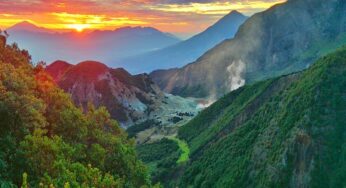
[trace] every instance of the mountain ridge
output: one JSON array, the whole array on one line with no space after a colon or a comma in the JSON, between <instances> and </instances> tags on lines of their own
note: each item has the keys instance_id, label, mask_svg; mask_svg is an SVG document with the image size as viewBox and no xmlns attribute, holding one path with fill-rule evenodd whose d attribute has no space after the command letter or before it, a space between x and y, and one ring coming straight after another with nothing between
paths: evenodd
<instances>
[{"instance_id":1,"label":"mountain ridge","mask_svg":"<svg viewBox=\"0 0 346 188\"><path fill-rule=\"evenodd\" d=\"M146 52L171 45L181 41L181 40L174 36L160 31L154 28L148 27L126 27L113 30L107 30L103 31L99 30L91 31L87 31L79 33L74 31L62 32L46 31L30 23L30 26L37 29L30 29L24 30L19 28L18 31L16 28L8 30L9 35L8 42L11 43L15 42L20 43L22 48L28 50L32 56L34 62L44 61L47 62L53 62L63 57L65 61L72 62L79 62L87 60L94 60L106 63L109 67L113 63L113 59L123 58ZM45 48L45 52L41 50Z\"/></svg>"},{"instance_id":2,"label":"mountain ridge","mask_svg":"<svg viewBox=\"0 0 346 188\"><path fill-rule=\"evenodd\" d=\"M207 52L196 61L179 69L164 71L155 71L150 74L153 80L166 92L184 96L207 97L219 97L232 90L233 84L240 80L249 83L287 73L304 69L311 65L316 59L337 48L346 43L346 5L341 1L329 1L325 2L308 0L302 1L288 1L284 3L276 5L261 13L257 13L248 19L240 27L234 38L223 42ZM169 72L169 76L165 76L165 72Z\"/></svg>"},{"instance_id":3,"label":"mountain ridge","mask_svg":"<svg viewBox=\"0 0 346 188\"><path fill-rule=\"evenodd\" d=\"M10 33L15 32L29 32L46 33L54 33L55 31L45 28L36 26L36 25L31 22L27 21L21 21L23 22L19 22L10 27L5 30Z\"/></svg>"},{"instance_id":4,"label":"mountain ridge","mask_svg":"<svg viewBox=\"0 0 346 188\"><path fill-rule=\"evenodd\" d=\"M248 88L265 84L269 86L261 92L266 98L260 99L258 104L255 99L247 106L254 111L246 112L238 121L236 117L225 119L229 111L216 117L217 121L207 126L203 132L214 129L218 126L223 125L224 129L219 130L214 142L208 141L210 144L193 151L202 151L203 156L196 154L195 162L189 167L182 180L183 185L188 185L194 181L193 174L198 166L204 164L207 157L213 157L218 167L211 167L213 172L223 170L228 176L217 177L217 173L209 177L204 176L209 173L202 170L201 181L193 186L207 185L213 182L216 187L223 185L253 186L266 187L270 186L297 187L324 187L328 186L335 187L343 186L346 182L341 178L346 175L344 171L340 171L343 167L342 158L346 149L342 146L345 140L344 134L346 130L343 125L345 109L346 64L346 47L320 59L308 69L302 72L280 77L250 86ZM180 138L186 138L187 127L196 127L196 123L192 123L179 130ZM188 142L191 147L199 139L204 139L202 133ZM220 161L226 157L233 159L232 163L226 159L227 167L220 166ZM272 86L276 87L269 96L264 93ZM330 169L326 178L324 169ZM241 173L236 173L236 169L243 169ZM236 98L240 97L245 92L236 90L241 93ZM235 101L231 100L228 111ZM204 169L210 169L204 165ZM221 125L216 122L222 121ZM256 108L250 106L254 104ZM233 150L227 149L229 146ZM338 151L342 148L343 152Z\"/></svg>"},{"instance_id":5,"label":"mountain ridge","mask_svg":"<svg viewBox=\"0 0 346 188\"><path fill-rule=\"evenodd\" d=\"M163 178L159 179L168 187L322 187L344 187L346 183L345 160L346 152L345 143L346 139L345 135L346 131L344 124L346 120L346 45L334 52L322 57L306 70L277 77L247 85L229 93L201 112L191 121L179 128L177 139L184 140L188 144L190 151L189 161L183 165L165 169L167 174L174 175L175 179ZM154 152L159 153L159 148Z\"/></svg>"},{"instance_id":6,"label":"mountain ridge","mask_svg":"<svg viewBox=\"0 0 346 188\"><path fill-rule=\"evenodd\" d=\"M220 19L215 23L200 33L195 35L188 39L181 42L168 47L144 54L128 58L123 59L121 63L115 65L124 67L131 72L135 73L146 72L150 72L156 69L172 68L176 67L180 67L185 65L195 60L205 52L220 42L226 39L233 37L236 32L238 28L247 18L246 16L237 11L232 11Z\"/></svg>"},{"instance_id":7,"label":"mountain ridge","mask_svg":"<svg viewBox=\"0 0 346 188\"><path fill-rule=\"evenodd\" d=\"M60 87L67 92L70 93L75 104L82 106L83 108L87 108L88 102L92 102L95 106L101 106L105 105L109 111L112 117L123 123L135 121L144 115L149 107L156 102L150 97L153 95L162 98L163 94L148 78L148 76L142 75L136 76L146 84L146 91L143 91L133 85L129 84L130 82L125 83L118 79L116 74L119 70L109 68L104 64L94 61L87 61L81 62L75 65L68 64L66 69L66 62L58 61L52 64L47 66L46 70L53 78ZM125 79L134 82L135 77L125 72ZM56 67L60 68L60 70L55 68Z\"/></svg>"}]
</instances>

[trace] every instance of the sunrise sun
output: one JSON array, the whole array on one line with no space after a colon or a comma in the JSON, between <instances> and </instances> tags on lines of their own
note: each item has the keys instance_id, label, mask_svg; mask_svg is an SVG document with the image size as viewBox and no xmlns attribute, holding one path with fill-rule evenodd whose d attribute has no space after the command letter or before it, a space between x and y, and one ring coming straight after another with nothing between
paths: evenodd
<instances>
[{"instance_id":1,"label":"sunrise sun","mask_svg":"<svg viewBox=\"0 0 346 188\"><path fill-rule=\"evenodd\" d=\"M78 32L82 32L86 29L91 27L90 26L89 24L73 24L69 25L69 28L73 29Z\"/></svg>"}]
</instances>

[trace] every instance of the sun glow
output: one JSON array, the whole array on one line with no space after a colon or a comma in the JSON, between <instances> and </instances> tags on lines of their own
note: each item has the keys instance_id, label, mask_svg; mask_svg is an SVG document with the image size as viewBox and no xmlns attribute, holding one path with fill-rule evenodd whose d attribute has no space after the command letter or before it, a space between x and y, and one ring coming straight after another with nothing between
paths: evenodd
<instances>
[{"instance_id":1,"label":"sun glow","mask_svg":"<svg viewBox=\"0 0 346 188\"><path fill-rule=\"evenodd\" d=\"M76 32L81 32L87 29L91 30L94 29L112 29L117 28L123 26L136 25L145 25L149 23L140 20L136 18L123 17L119 16L116 17L104 15L86 14L72 14L64 12L65 13L51 13L51 15L61 23L59 26L66 29L72 29L78 31ZM57 26L59 25L54 25Z\"/></svg>"},{"instance_id":2,"label":"sun glow","mask_svg":"<svg viewBox=\"0 0 346 188\"><path fill-rule=\"evenodd\" d=\"M163 31L175 33L185 33L194 34L203 30L220 18L228 13L232 10L237 10L242 13L249 16L256 12L264 10L277 3L285 2L287 0L237 0L231 1L217 0L185 1L181 0L177 1L162 1L142 0L120 1L110 1L112 0L102 1L90 0L58 1L62 3L51 3L51 1L31 0L33 1L23 0L0 1L0 29L6 29L18 23L26 20L30 21L39 27L42 27L56 31L72 31L81 32L95 30L113 30L117 28L129 26L147 26L154 27ZM175 2L191 2L189 3L173 3Z\"/></svg>"},{"instance_id":3,"label":"sun glow","mask_svg":"<svg viewBox=\"0 0 346 188\"><path fill-rule=\"evenodd\" d=\"M68 24L67 27L71 29L73 29L78 32L82 32L86 29L91 27L90 26L89 24Z\"/></svg>"}]
</instances>

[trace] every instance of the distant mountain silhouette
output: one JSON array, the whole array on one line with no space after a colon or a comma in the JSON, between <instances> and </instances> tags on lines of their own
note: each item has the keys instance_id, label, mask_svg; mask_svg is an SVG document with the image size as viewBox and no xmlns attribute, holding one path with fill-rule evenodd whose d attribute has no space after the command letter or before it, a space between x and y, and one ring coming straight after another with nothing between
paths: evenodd
<instances>
[{"instance_id":1,"label":"distant mountain silhouette","mask_svg":"<svg viewBox=\"0 0 346 188\"><path fill-rule=\"evenodd\" d=\"M146 27L127 27L106 31L96 31L79 33L73 32L58 33L52 30L41 28L29 22L21 22L6 30L10 33L9 42L15 42L20 43L22 48L29 50L34 62L41 61L52 62L63 57L65 61L72 62L78 62L90 59L100 61L110 65L113 60L127 57L158 49L180 42L179 39L171 35L160 31L154 28Z\"/></svg>"},{"instance_id":2,"label":"distant mountain silhouette","mask_svg":"<svg viewBox=\"0 0 346 188\"><path fill-rule=\"evenodd\" d=\"M239 27L247 18L247 17L237 11L232 11L214 24L204 31L186 40L174 45L162 49L137 56L128 58L123 60L118 66L124 67L129 71L133 73L148 72L152 71L156 69L163 69L170 68L181 67L189 63L194 61L204 53L208 50L216 45L226 39L232 38L237 31Z\"/></svg>"},{"instance_id":3,"label":"distant mountain silhouette","mask_svg":"<svg viewBox=\"0 0 346 188\"><path fill-rule=\"evenodd\" d=\"M49 33L55 33L53 32L55 31L40 27L39 27L28 21L22 21L24 22L20 22L7 29L7 30L9 33L18 32L32 32Z\"/></svg>"}]
</instances>

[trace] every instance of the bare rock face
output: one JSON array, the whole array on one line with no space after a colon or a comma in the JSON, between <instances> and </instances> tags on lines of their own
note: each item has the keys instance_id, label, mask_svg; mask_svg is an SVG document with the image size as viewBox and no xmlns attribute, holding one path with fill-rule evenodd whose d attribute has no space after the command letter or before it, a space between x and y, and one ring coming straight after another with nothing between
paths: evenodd
<instances>
[{"instance_id":1,"label":"bare rock face","mask_svg":"<svg viewBox=\"0 0 346 188\"><path fill-rule=\"evenodd\" d=\"M76 104L86 108L89 101L90 102L97 106L105 106L110 112L111 116L121 122L126 123L136 121L144 117L155 105L157 103L164 98L164 95L158 87L151 81L147 75L139 75L133 76L122 69L112 69L101 63L93 61L88 61L82 62L76 65L72 65L62 61L56 61L47 67L46 69L51 75L59 86L67 92L71 94L73 100Z\"/></svg>"},{"instance_id":2,"label":"bare rock face","mask_svg":"<svg viewBox=\"0 0 346 188\"><path fill-rule=\"evenodd\" d=\"M185 96L193 96L204 97L216 95L218 97L228 92L234 88L234 84L240 84L232 81L236 80L244 80L248 83L288 73L305 69L318 58L346 43L346 3L342 0L331 0L327 1L317 0L292 0L285 3L277 5L263 12L256 14L251 17L241 26L233 39L227 40L218 45L206 53L196 61L179 69L173 69L165 71L155 71L150 74L151 78L160 85L163 90L170 93ZM237 70L235 66L240 66L242 72L230 71L231 66L233 70Z\"/></svg>"},{"instance_id":3,"label":"bare rock face","mask_svg":"<svg viewBox=\"0 0 346 188\"><path fill-rule=\"evenodd\" d=\"M100 62L92 61L87 61L74 65L68 63L63 61L56 61L46 67L46 71L50 74L58 85L64 90L70 94L75 104L86 109L89 103L93 103L96 107L105 106L113 118L119 121L122 125L126 127L149 120L154 120L162 125L172 125L171 119L181 113L196 114L200 109L197 108L197 104L194 100L186 99L166 94L151 80L147 74L132 75L122 68L114 69L108 67ZM182 116L185 122L193 116Z\"/></svg>"}]
</instances>

